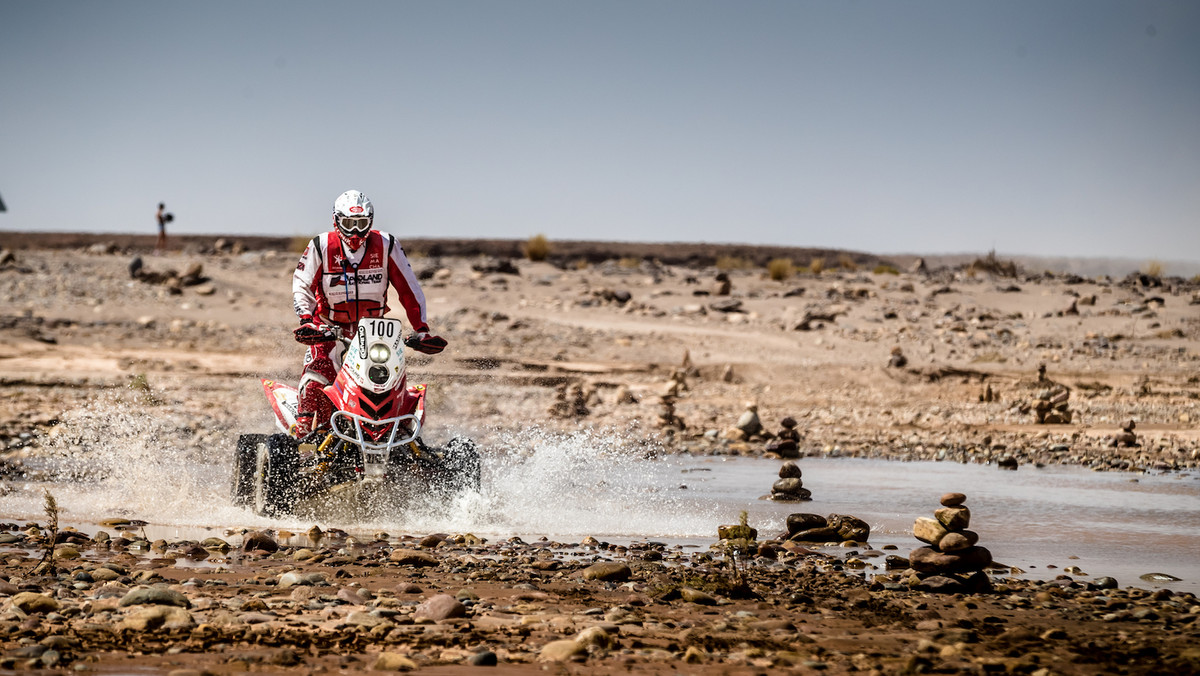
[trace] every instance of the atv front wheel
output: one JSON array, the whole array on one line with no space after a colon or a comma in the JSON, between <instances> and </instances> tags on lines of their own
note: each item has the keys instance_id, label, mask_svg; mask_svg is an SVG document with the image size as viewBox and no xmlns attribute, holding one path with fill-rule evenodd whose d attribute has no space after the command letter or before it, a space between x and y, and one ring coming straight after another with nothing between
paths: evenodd
<instances>
[{"instance_id":1,"label":"atv front wheel","mask_svg":"<svg viewBox=\"0 0 1200 676\"><path fill-rule=\"evenodd\" d=\"M272 434L256 446L255 465L253 480L253 507L256 514L266 516L276 516L290 513L298 495L297 489L299 456L297 444L292 437L282 434Z\"/></svg>"}]
</instances>

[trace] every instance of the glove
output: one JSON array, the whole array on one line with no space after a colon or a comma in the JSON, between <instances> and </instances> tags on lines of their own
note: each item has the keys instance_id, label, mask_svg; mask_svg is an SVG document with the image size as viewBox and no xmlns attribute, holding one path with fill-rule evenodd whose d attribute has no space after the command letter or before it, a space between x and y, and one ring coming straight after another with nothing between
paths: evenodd
<instances>
[{"instance_id":1,"label":"glove","mask_svg":"<svg viewBox=\"0 0 1200 676\"><path fill-rule=\"evenodd\" d=\"M433 336L428 333L428 328L414 333L404 340L405 345L417 351L430 355L437 354L443 351L447 345L447 341L439 336Z\"/></svg>"},{"instance_id":2,"label":"glove","mask_svg":"<svg viewBox=\"0 0 1200 676\"><path fill-rule=\"evenodd\" d=\"M322 326L314 321L312 317L307 315L300 317L301 325L294 330L294 336L296 341L302 344L309 345L313 345L328 342L332 342L335 338L328 328Z\"/></svg>"}]
</instances>

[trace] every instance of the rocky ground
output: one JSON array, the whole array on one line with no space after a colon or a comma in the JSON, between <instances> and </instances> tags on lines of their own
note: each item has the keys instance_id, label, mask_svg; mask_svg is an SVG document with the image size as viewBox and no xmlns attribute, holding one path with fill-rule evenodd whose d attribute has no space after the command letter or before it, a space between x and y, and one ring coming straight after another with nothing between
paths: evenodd
<instances>
[{"instance_id":1,"label":"rocky ground","mask_svg":"<svg viewBox=\"0 0 1200 676\"><path fill-rule=\"evenodd\" d=\"M410 251L430 302L431 324L451 342L437 358L413 357L409 377L430 384L431 435L471 434L490 452L530 424L567 431L589 428L619 435L634 453L833 455L1023 464L1072 463L1103 469L1183 469L1200 465L1197 400L1200 395L1200 282L1136 274L1113 279L1021 272L993 259L948 270L844 266L771 280L762 266L728 256L720 268L670 265L631 256L563 265L472 256L436 257ZM8 523L0 538L3 567L0 668L48 666L102 671L419 669L448 672L496 659L498 672L535 670L547 659L572 672L764 673L776 670L1070 673L1197 671L1197 601L1192 595L1107 588L1097 580L1021 581L991 569L994 592L946 594L922 592L902 569L867 580L852 561L889 556L861 545L852 553L763 537L734 564L728 546L702 553L644 544L480 542L470 536L381 535L358 542L334 532L315 538L278 533L244 539L232 523L228 542L142 541L135 526L100 526L58 536L57 558L38 566L52 524ZM303 350L291 340L290 275L298 253L281 249L242 251L214 244L158 257L103 243L75 249L21 249L0 258L0 457L11 481L42 477L58 458L84 459L106 442L94 424L97 410L143 413L155 421L157 438L206 459L240 431L269 431L257 377L296 379Z\"/></svg>"}]
</instances>

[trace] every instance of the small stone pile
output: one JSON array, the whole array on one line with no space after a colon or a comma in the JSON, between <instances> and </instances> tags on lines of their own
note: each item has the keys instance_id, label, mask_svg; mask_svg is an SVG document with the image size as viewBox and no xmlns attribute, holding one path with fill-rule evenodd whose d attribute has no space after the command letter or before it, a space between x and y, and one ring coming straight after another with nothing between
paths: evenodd
<instances>
[{"instance_id":1,"label":"small stone pile","mask_svg":"<svg viewBox=\"0 0 1200 676\"><path fill-rule=\"evenodd\" d=\"M724 436L728 441L745 441L762 434L764 429L757 412L757 405L750 401L734 426L727 429Z\"/></svg>"},{"instance_id":2,"label":"small stone pile","mask_svg":"<svg viewBox=\"0 0 1200 676\"><path fill-rule=\"evenodd\" d=\"M776 433L775 438L766 445L766 452L777 454L780 458L799 458L799 434L796 430L797 422L793 417L785 417L781 422L782 429Z\"/></svg>"},{"instance_id":3,"label":"small stone pile","mask_svg":"<svg viewBox=\"0 0 1200 676\"><path fill-rule=\"evenodd\" d=\"M1069 407L1070 389L1061 384L1056 384L1052 388L1039 392L1033 408L1038 424L1067 424L1072 422L1073 414Z\"/></svg>"},{"instance_id":4,"label":"small stone pile","mask_svg":"<svg viewBox=\"0 0 1200 676\"><path fill-rule=\"evenodd\" d=\"M967 529L970 523L970 511L965 505L966 496L961 493L947 493L941 497L941 507L935 511L934 518L918 517L913 526L914 537L928 545L913 550L910 555L911 574L907 581L910 586L929 591L952 593L966 592L977 593L991 591L991 579L982 571L992 563L992 556L989 550L976 544L979 538L977 533Z\"/></svg>"},{"instance_id":5,"label":"small stone pile","mask_svg":"<svg viewBox=\"0 0 1200 676\"><path fill-rule=\"evenodd\" d=\"M788 502L811 500L811 491L803 488L802 471L796 463L789 461L783 463L779 471L779 479L774 482L770 497L771 501Z\"/></svg>"},{"instance_id":6,"label":"small stone pile","mask_svg":"<svg viewBox=\"0 0 1200 676\"><path fill-rule=\"evenodd\" d=\"M898 345L892 348L888 364L889 367L896 368L902 368L907 365L908 361L902 350Z\"/></svg>"},{"instance_id":7,"label":"small stone pile","mask_svg":"<svg viewBox=\"0 0 1200 676\"><path fill-rule=\"evenodd\" d=\"M1122 425L1122 431L1114 436L1111 441L1111 447L1140 447L1136 433L1133 431L1136 426L1135 421L1131 419Z\"/></svg>"},{"instance_id":8,"label":"small stone pile","mask_svg":"<svg viewBox=\"0 0 1200 676\"><path fill-rule=\"evenodd\" d=\"M857 542L865 542L869 539L870 527L866 522L854 516L834 514L825 517L815 514L798 513L789 515L786 519L787 534L779 538L793 541L819 543L852 541Z\"/></svg>"},{"instance_id":9,"label":"small stone pile","mask_svg":"<svg viewBox=\"0 0 1200 676\"><path fill-rule=\"evenodd\" d=\"M671 394L660 397L657 423L660 428L679 430L686 430L686 425L683 420L675 412L675 405L676 397Z\"/></svg>"}]
</instances>

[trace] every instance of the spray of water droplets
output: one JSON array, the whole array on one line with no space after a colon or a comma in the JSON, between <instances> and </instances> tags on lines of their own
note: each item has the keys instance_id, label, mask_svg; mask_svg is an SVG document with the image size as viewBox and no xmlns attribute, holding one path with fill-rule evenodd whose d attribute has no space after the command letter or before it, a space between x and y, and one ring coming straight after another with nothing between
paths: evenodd
<instances>
[{"instance_id":1,"label":"spray of water droplets","mask_svg":"<svg viewBox=\"0 0 1200 676\"><path fill-rule=\"evenodd\" d=\"M384 529L402 532L471 532L490 535L535 534L551 536L686 537L710 532L716 519L712 508L678 488L678 468L663 468L660 461L646 459L641 442L607 432L583 431L565 434L536 429L491 435L488 448L482 448L482 488L438 496L415 490L416 498L389 504L366 517L332 513L270 519L230 503L229 490L237 430L223 429L171 411L168 407L131 405L127 396L96 400L86 408L66 414L55 436L43 440L44 456L37 480L21 485L0 499L0 507L11 514L33 516L40 512L42 489L49 487L61 501L65 520L86 523L114 516L143 519L155 524L185 527L229 526L303 528L315 523L361 532Z\"/></svg>"}]
</instances>

